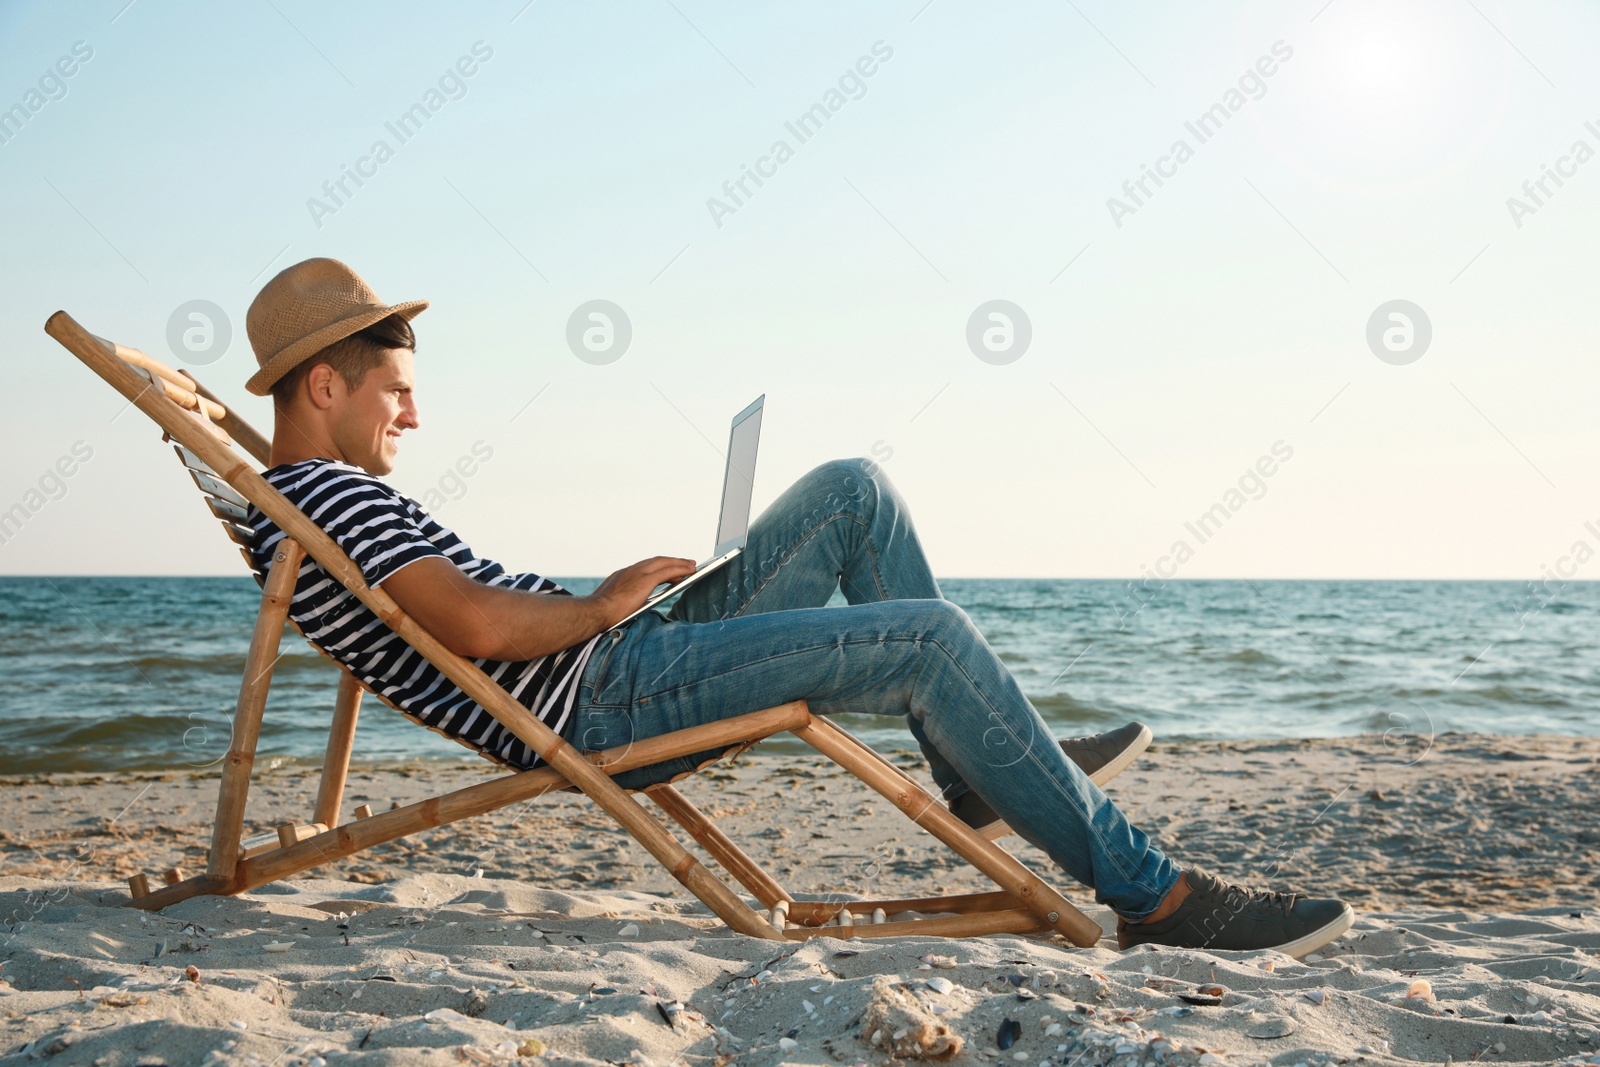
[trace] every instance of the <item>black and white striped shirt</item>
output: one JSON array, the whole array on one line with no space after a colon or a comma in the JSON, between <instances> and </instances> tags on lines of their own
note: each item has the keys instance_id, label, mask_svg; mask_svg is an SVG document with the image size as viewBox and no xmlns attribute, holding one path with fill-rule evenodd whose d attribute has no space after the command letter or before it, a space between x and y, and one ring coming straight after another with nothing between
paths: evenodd
<instances>
[{"instance_id":1,"label":"black and white striped shirt","mask_svg":"<svg viewBox=\"0 0 1600 1067\"><path fill-rule=\"evenodd\" d=\"M300 569L290 609L291 618L314 645L346 666L409 718L514 768L529 768L543 761L391 630L373 612L308 556ZM410 563L435 555L448 559L469 578L490 586L557 595L572 595L550 579L532 573L510 574L498 563L477 557L455 533L437 523L420 505L362 469L343 462L317 458L267 469L263 477L340 544L373 588ZM473 660L490 678L560 735L570 727L583 668L600 635L584 643L537 659L523 661ZM252 504L247 521L254 531L250 553L255 571L264 580L282 531Z\"/></svg>"}]
</instances>

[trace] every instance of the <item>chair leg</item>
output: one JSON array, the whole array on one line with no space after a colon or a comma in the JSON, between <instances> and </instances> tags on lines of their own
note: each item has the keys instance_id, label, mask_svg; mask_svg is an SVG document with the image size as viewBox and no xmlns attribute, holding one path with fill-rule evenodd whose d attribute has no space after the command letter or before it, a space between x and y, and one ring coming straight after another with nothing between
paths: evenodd
<instances>
[{"instance_id":1,"label":"chair leg","mask_svg":"<svg viewBox=\"0 0 1600 1067\"><path fill-rule=\"evenodd\" d=\"M278 549L264 589L240 688L229 749L224 759L216 818L207 871L208 880L223 884L231 882L236 873L248 792L262 716L298 572L306 554L300 543L285 537Z\"/></svg>"},{"instance_id":2,"label":"chair leg","mask_svg":"<svg viewBox=\"0 0 1600 1067\"><path fill-rule=\"evenodd\" d=\"M792 902L792 897L754 860L742 850L718 827L670 784L664 783L645 788L644 792L716 859L719 864L769 909L781 901Z\"/></svg>"},{"instance_id":3,"label":"chair leg","mask_svg":"<svg viewBox=\"0 0 1600 1067\"><path fill-rule=\"evenodd\" d=\"M343 793L346 783L363 690L348 671L341 670L338 690L312 822L332 827L338 825Z\"/></svg>"},{"instance_id":4,"label":"chair leg","mask_svg":"<svg viewBox=\"0 0 1600 1067\"><path fill-rule=\"evenodd\" d=\"M867 746L824 717L814 716L810 723L793 728L792 732L852 773L986 875L1030 911L1082 948L1094 945L1102 935L1100 927L1010 855L965 825L909 778L888 765Z\"/></svg>"}]
</instances>

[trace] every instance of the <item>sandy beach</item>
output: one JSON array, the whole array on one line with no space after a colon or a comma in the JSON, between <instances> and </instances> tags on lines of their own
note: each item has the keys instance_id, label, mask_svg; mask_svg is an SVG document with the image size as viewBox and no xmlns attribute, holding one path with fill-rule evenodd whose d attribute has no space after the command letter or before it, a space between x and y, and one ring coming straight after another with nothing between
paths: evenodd
<instances>
[{"instance_id":1,"label":"sandy beach","mask_svg":"<svg viewBox=\"0 0 1600 1067\"><path fill-rule=\"evenodd\" d=\"M1350 934L1303 961L1272 952L1117 951L1114 937L1087 951L1045 936L771 943L728 934L583 797L565 793L383 847L300 879L232 899L196 898L151 916L125 908L127 874L200 866L216 781L209 773L11 777L0 881L3 928L0 1057L96 1064L505 1062L541 1055L547 1063L720 1064L944 1062L957 1063L1600 1063L1600 828L1600 739L1447 734L1408 744L1375 736L1315 741L1160 743L1107 790L1176 858L1246 882L1347 898L1359 911ZM963 892L988 888L877 797L814 757L758 750L685 783L685 791L798 894ZM438 761L366 767L353 774L345 805L406 802L480 778L488 765ZM257 830L309 810L317 767L287 762L262 768L250 815ZM1114 920L1081 886L1054 881L1108 930ZM1042 871L1044 859L1014 836L1003 843ZM916 774L921 760L905 751L895 759Z\"/></svg>"}]
</instances>

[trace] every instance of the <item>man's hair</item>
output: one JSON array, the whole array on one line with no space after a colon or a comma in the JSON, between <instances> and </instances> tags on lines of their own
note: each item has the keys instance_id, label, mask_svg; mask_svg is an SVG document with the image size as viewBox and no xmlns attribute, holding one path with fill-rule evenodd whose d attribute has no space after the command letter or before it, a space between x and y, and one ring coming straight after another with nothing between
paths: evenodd
<instances>
[{"instance_id":1,"label":"man's hair","mask_svg":"<svg viewBox=\"0 0 1600 1067\"><path fill-rule=\"evenodd\" d=\"M415 335L409 321L401 315L394 314L336 342L309 357L287 373L272 386L271 391L276 407L287 407L293 400L310 369L317 364L326 363L336 372L350 391L359 389L367 374L384 363L388 349L416 349Z\"/></svg>"}]
</instances>

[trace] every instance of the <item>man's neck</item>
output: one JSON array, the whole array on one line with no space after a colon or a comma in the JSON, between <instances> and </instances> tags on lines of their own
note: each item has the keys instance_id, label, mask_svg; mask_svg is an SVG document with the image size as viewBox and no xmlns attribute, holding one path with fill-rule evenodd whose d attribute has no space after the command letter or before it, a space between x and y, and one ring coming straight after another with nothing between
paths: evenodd
<instances>
[{"instance_id":1,"label":"man's neck","mask_svg":"<svg viewBox=\"0 0 1600 1067\"><path fill-rule=\"evenodd\" d=\"M269 456L271 466L286 465L319 458L340 461L345 461L339 451L331 442L319 440L307 434L296 421L281 411L275 411L272 445Z\"/></svg>"}]
</instances>

